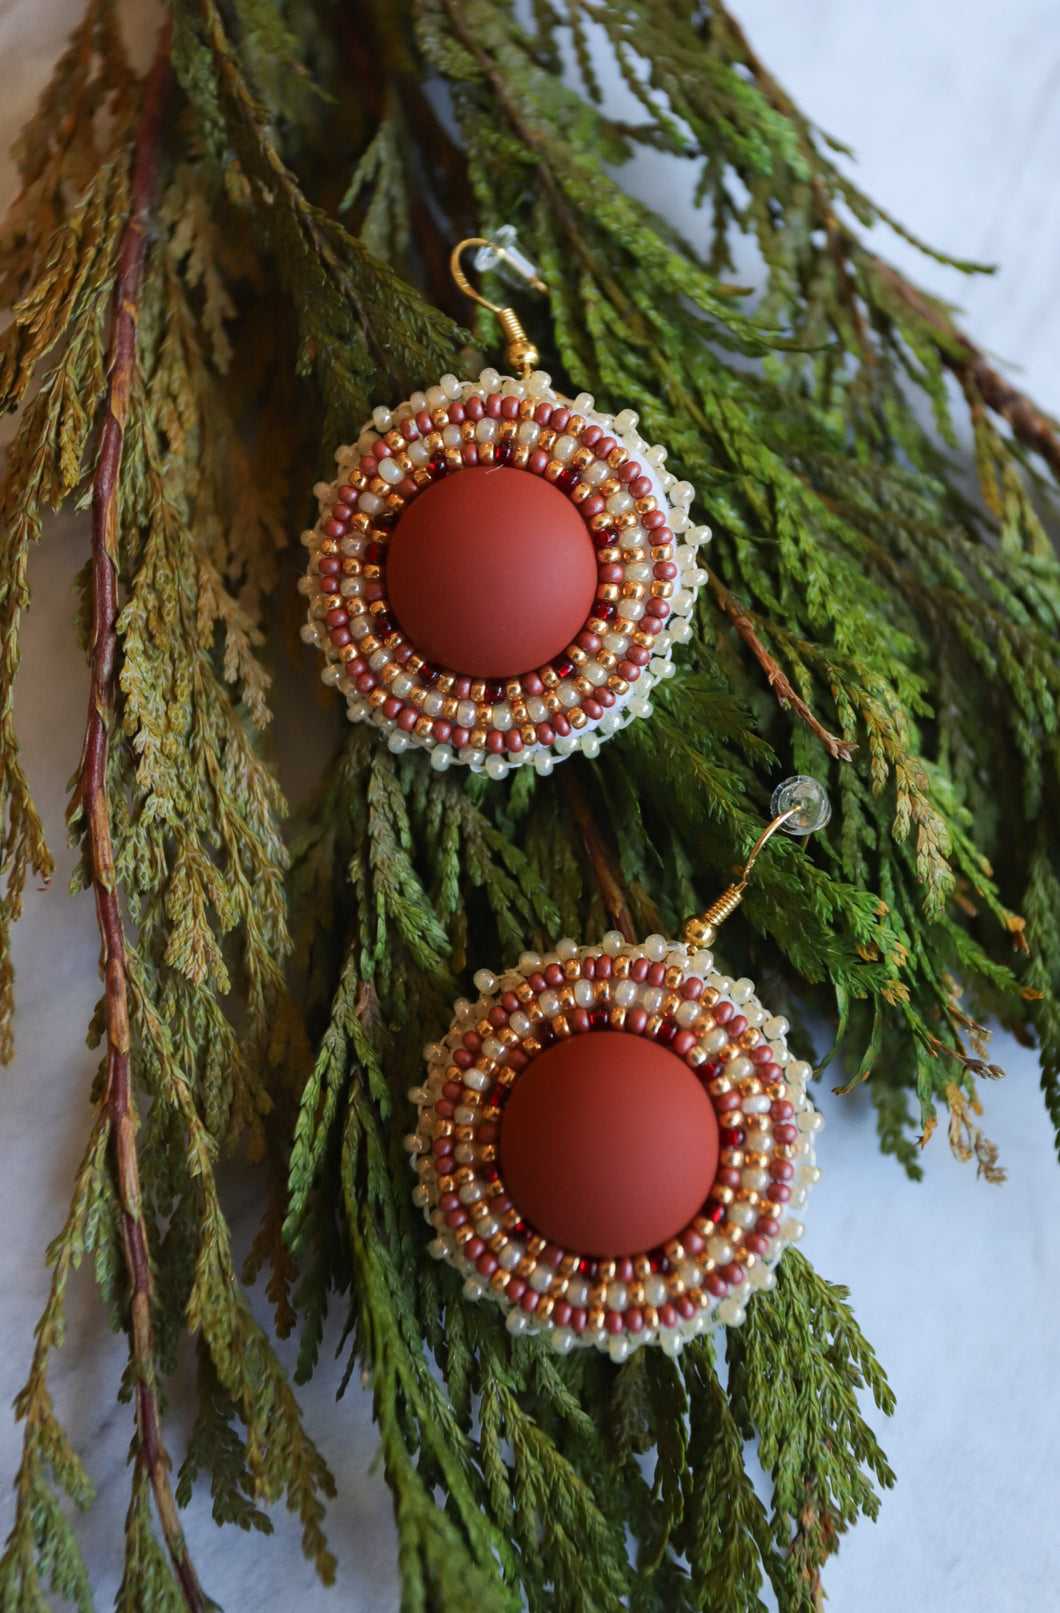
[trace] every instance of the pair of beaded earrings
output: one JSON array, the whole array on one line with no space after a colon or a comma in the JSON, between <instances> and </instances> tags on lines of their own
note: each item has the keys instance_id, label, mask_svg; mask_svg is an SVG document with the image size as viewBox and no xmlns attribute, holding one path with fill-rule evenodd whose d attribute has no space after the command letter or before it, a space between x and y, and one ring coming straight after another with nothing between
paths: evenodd
<instances>
[{"instance_id":1,"label":"pair of beaded earrings","mask_svg":"<svg viewBox=\"0 0 1060 1613\"><path fill-rule=\"evenodd\" d=\"M466 1297L497 1300L512 1332L541 1330L558 1351L593 1343L619 1361L644 1342L671 1350L714 1323L740 1324L748 1291L769 1287L783 1247L802 1232L795 1215L817 1175L812 1139L823 1122L805 1094L810 1069L787 1051L787 1022L760 1005L751 982L718 975L710 950L715 928L738 904L754 857L775 830L805 835L828 821L828 801L814 779L786 780L740 880L675 942L657 934L637 944L612 931L595 947L561 939L547 955L524 954L514 970L476 973L477 1001L458 1001L445 1039L426 1048L427 1076L411 1093L419 1123L405 1142L419 1179L413 1195L435 1232L430 1251L462 1272ZM486 301L466 281L460 256L475 246L479 269L500 268L546 290L510 236L461 242L450 259L458 285L499 317L516 377L485 368L475 381L448 376L393 408L378 407L355 444L337 449L337 478L317 487L321 517L307 535L309 618L302 637L324 651L323 680L344 694L350 719L375 723L393 752L422 747L438 771L459 764L499 780L521 765L545 775L574 750L592 758L605 738L649 711L652 686L673 674L672 646L688 641L701 571L696 550L711 534L690 517L693 488L665 470L666 449L642 441L632 409L608 416L584 393L570 401L554 390L513 310Z\"/></svg>"}]
</instances>

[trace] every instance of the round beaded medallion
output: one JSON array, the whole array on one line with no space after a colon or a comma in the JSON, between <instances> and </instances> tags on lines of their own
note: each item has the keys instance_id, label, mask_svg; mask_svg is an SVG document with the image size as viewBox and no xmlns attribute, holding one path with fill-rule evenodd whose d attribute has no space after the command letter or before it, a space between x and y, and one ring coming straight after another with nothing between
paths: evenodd
<instances>
[{"instance_id":1,"label":"round beaded medallion","mask_svg":"<svg viewBox=\"0 0 1060 1613\"><path fill-rule=\"evenodd\" d=\"M712 954L655 935L636 945L611 932L598 947L563 941L548 955L524 954L513 971L476 974L477 1002L460 1001L444 1042L428 1046L426 1083L409 1094L419 1109L418 1126L405 1142L419 1179L413 1195L435 1232L429 1251L463 1272L467 1298L489 1297L505 1308L511 1332L542 1331L558 1351L592 1343L620 1361L641 1344L659 1342L669 1353L716 1323L740 1325L749 1293L774 1286L772 1267L803 1228L795 1216L818 1177L813 1138L824 1122L805 1094L810 1065L792 1059L785 1041L788 1024L760 1005L749 978L735 981L714 972Z\"/></svg>"},{"instance_id":2,"label":"round beaded medallion","mask_svg":"<svg viewBox=\"0 0 1060 1613\"><path fill-rule=\"evenodd\" d=\"M345 694L350 720L369 720L385 732L391 750L426 747L437 770L458 762L501 779L512 767L530 763L542 774L575 749L593 757L602 739L649 710L653 684L672 674L672 645L689 640L697 589L706 578L695 553L710 532L693 526L688 512L694 490L665 471L665 450L640 439L636 413L601 414L587 393L565 402L540 370L519 381L486 368L475 382L450 376L392 409L379 408L355 445L339 448L335 481L317 486L321 517L303 539L311 554L303 589L310 599L304 638L324 651L323 680Z\"/></svg>"}]
</instances>

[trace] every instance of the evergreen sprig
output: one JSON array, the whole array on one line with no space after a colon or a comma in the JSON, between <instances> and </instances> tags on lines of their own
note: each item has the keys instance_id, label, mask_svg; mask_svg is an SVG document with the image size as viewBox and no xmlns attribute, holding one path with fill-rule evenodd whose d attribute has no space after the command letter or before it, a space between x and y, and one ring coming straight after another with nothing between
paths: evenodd
<instances>
[{"instance_id":1,"label":"evergreen sprig","mask_svg":"<svg viewBox=\"0 0 1060 1613\"><path fill-rule=\"evenodd\" d=\"M303 1431L293 1390L245 1294L263 1276L279 1336L300 1327L299 1380L315 1369L328 1307L346 1306L348 1369L368 1374L396 1513L405 1608L758 1610L767 1581L783 1613L816 1608L824 1560L892 1477L857 1404L863 1386L889 1411L889 1392L844 1300L792 1250L719 1364L704 1340L675 1360L645 1350L617 1369L591 1351L560 1360L463 1300L455 1274L430 1262L400 1140L424 1042L437 1038L468 970L571 935L675 929L725 884L756 835L776 776L802 770L828 781L835 818L813 847L772 842L722 947L728 969L764 980L777 1010L832 1019L840 1082L870 1081L881 1145L916 1175L918 1147L946 1111L952 1147L993 1179L1003 1173L978 1120L988 1017L1041 1040L1045 1101L1060 1134L1059 570L1044 533L1060 452L1057 427L998 373L942 306L868 250L862 230L887 218L851 180L839 146L819 133L769 74L726 6L584 0L400 0L338 8L303 0L173 0L154 73L142 80L126 61L115 0L91 0L16 151L23 187L0 230L0 402L19 417L0 483L0 1056L12 1056L10 939L26 877L53 867L20 760L11 711L30 548L49 506L94 505L79 618L93 673L88 739L70 816L106 939L106 990L90 1030L105 1052L68 1219L49 1250L53 1281L18 1410L26 1425L14 1528L0 1566L0 1610L39 1613L56 1597L90 1609L93 1593L62 1498L88 1505L91 1479L65 1436L47 1385L72 1270L89 1259L112 1323L131 1338L125 1387L137 1408L121 1609L205 1606L169 1488L161 1413L182 1336L196 1337L198 1406L175 1502L208 1482L216 1520L265 1531L270 1503L285 1499L325 1580L334 1570L321 1529L331 1478ZM597 761L503 784L438 775L355 729L290 825L267 742L271 664L293 636L285 545L332 445L353 439L372 405L475 362L446 272L450 244L513 223L552 291L520 309L557 379L615 409L631 405L696 488L715 533L695 634L649 720L616 736ZM615 173L638 145L694 165L706 251L623 191ZM262 1226L241 1274L218 1191L217 1160L240 1149L262 1181ZM753 238L764 266L758 305L728 281L735 233ZM601 87L607 57L638 106L635 122L613 117ZM972 498L953 450L963 424L972 431L980 491ZM772 1481L764 1504L746 1468L750 1441Z\"/></svg>"}]
</instances>

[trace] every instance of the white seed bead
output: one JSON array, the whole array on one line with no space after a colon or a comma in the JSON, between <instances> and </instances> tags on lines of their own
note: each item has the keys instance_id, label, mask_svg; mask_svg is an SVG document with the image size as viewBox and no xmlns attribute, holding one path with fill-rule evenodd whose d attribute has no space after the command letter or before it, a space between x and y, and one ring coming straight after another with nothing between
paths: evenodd
<instances>
[{"instance_id":1,"label":"white seed bead","mask_svg":"<svg viewBox=\"0 0 1060 1613\"><path fill-rule=\"evenodd\" d=\"M527 391L531 396L540 397L551 388L551 376L542 370L533 371L526 383Z\"/></svg>"},{"instance_id":2,"label":"white seed bead","mask_svg":"<svg viewBox=\"0 0 1060 1613\"><path fill-rule=\"evenodd\" d=\"M502 1269L511 1271L517 1266L522 1256L522 1249L516 1243L509 1243L497 1254L498 1262Z\"/></svg>"},{"instance_id":3,"label":"white seed bead","mask_svg":"<svg viewBox=\"0 0 1060 1613\"><path fill-rule=\"evenodd\" d=\"M533 763L536 772L539 776L546 777L553 771L554 761L551 755L547 751L543 750L534 756Z\"/></svg>"},{"instance_id":4,"label":"white seed bead","mask_svg":"<svg viewBox=\"0 0 1060 1613\"><path fill-rule=\"evenodd\" d=\"M628 1304L628 1293L626 1287L623 1283L616 1281L608 1284L605 1290L605 1303L609 1309L621 1311L625 1310Z\"/></svg>"},{"instance_id":5,"label":"white seed bead","mask_svg":"<svg viewBox=\"0 0 1060 1613\"><path fill-rule=\"evenodd\" d=\"M621 411L614 419L614 429L618 434L623 436L635 429L639 421L639 416L637 412L628 408Z\"/></svg>"},{"instance_id":6,"label":"white seed bead","mask_svg":"<svg viewBox=\"0 0 1060 1613\"><path fill-rule=\"evenodd\" d=\"M647 957L653 962L662 961L666 956L670 948L670 943L667 938L658 933L647 936L643 944L643 949Z\"/></svg>"},{"instance_id":7,"label":"white seed bead","mask_svg":"<svg viewBox=\"0 0 1060 1613\"><path fill-rule=\"evenodd\" d=\"M492 779L498 781L507 777L509 770L509 764L499 755L492 754L487 758L485 766L488 776Z\"/></svg>"},{"instance_id":8,"label":"white seed bead","mask_svg":"<svg viewBox=\"0 0 1060 1613\"><path fill-rule=\"evenodd\" d=\"M478 442L491 442L495 439L497 432L497 422L489 417L484 417L476 423L475 434Z\"/></svg>"},{"instance_id":9,"label":"white seed bead","mask_svg":"<svg viewBox=\"0 0 1060 1613\"><path fill-rule=\"evenodd\" d=\"M393 458L386 458L379 462L379 476L390 485L395 485L403 479L405 473Z\"/></svg>"},{"instance_id":10,"label":"white seed bead","mask_svg":"<svg viewBox=\"0 0 1060 1613\"><path fill-rule=\"evenodd\" d=\"M675 1357L679 1355L683 1344L683 1340L679 1330L661 1330L660 1337L661 1346L666 1356Z\"/></svg>"},{"instance_id":11,"label":"white seed bead","mask_svg":"<svg viewBox=\"0 0 1060 1613\"><path fill-rule=\"evenodd\" d=\"M631 1341L625 1334L617 1334L609 1337L607 1345L607 1351L612 1361L616 1363L620 1363L626 1360L631 1352Z\"/></svg>"},{"instance_id":12,"label":"white seed bead","mask_svg":"<svg viewBox=\"0 0 1060 1613\"><path fill-rule=\"evenodd\" d=\"M758 1217L758 1212L755 1207L747 1204L738 1203L731 1206L728 1211L728 1219L741 1228L747 1229L754 1225Z\"/></svg>"},{"instance_id":13,"label":"white seed bead","mask_svg":"<svg viewBox=\"0 0 1060 1613\"><path fill-rule=\"evenodd\" d=\"M427 464L431 456L431 451L422 439L418 439L410 444L407 451L410 459L414 466L421 467Z\"/></svg>"},{"instance_id":14,"label":"white seed bead","mask_svg":"<svg viewBox=\"0 0 1060 1613\"><path fill-rule=\"evenodd\" d=\"M429 411L445 407L448 401L443 389L439 384L426 388L426 406Z\"/></svg>"},{"instance_id":15,"label":"white seed bead","mask_svg":"<svg viewBox=\"0 0 1060 1613\"><path fill-rule=\"evenodd\" d=\"M734 1003L741 1006L754 994L754 983L749 977L742 977L734 982L730 995Z\"/></svg>"},{"instance_id":16,"label":"white seed bead","mask_svg":"<svg viewBox=\"0 0 1060 1613\"><path fill-rule=\"evenodd\" d=\"M770 1099L764 1095L749 1096L743 1100L743 1109L748 1116L767 1115L770 1108Z\"/></svg>"},{"instance_id":17,"label":"white seed bead","mask_svg":"<svg viewBox=\"0 0 1060 1613\"><path fill-rule=\"evenodd\" d=\"M560 1354L568 1354L575 1344L575 1335L567 1328L553 1328L549 1334L549 1342L553 1350Z\"/></svg>"},{"instance_id":18,"label":"white seed bead","mask_svg":"<svg viewBox=\"0 0 1060 1613\"><path fill-rule=\"evenodd\" d=\"M728 1326L735 1327L742 1325L746 1317L746 1311L735 1298L729 1297L720 1302L717 1312L719 1319Z\"/></svg>"},{"instance_id":19,"label":"white seed bead","mask_svg":"<svg viewBox=\"0 0 1060 1613\"><path fill-rule=\"evenodd\" d=\"M790 1082L800 1085L805 1085L812 1075L812 1068L807 1061L797 1060L790 1063L786 1073L786 1079ZM768 1025L764 1029L769 1036Z\"/></svg>"},{"instance_id":20,"label":"white seed bead","mask_svg":"<svg viewBox=\"0 0 1060 1613\"><path fill-rule=\"evenodd\" d=\"M484 968L477 971L473 977L473 982L477 990L484 995L491 995L497 988L497 976L491 971Z\"/></svg>"},{"instance_id":21,"label":"white seed bead","mask_svg":"<svg viewBox=\"0 0 1060 1613\"><path fill-rule=\"evenodd\" d=\"M484 1091L491 1085L491 1077L485 1073L474 1068L470 1068L463 1072L462 1077L464 1084L473 1090Z\"/></svg>"},{"instance_id":22,"label":"white seed bead","mask_svg":"<svg viewBox=\"0 0 1060 1613\"><path fill-rule=\"evenodd\" d=\"M645 1302L654 1306L659 1306L665 1303L667 1296L667 1288L663 1279L656 1275L652 1275L644 1281Z\"/></svg>"},{"instance_id":23,"label":"white seed bead","mask_svg":"<svg viewBox=\"0 0 1060 1613\"><path fill-rule=\"evenodd\" d=\"M510 1334L517 1335L527 1332L531 1325L529 1316L519 1309L512 1309L507 1316L505 1325Z\"/></svg>"},{"instance_id":24,"label":"white seed bead","mask_svg":"<svg viewBox=\"0 0 1060 1613\"><path fill-rule=\"evenodd\" d=\"M501 377L498 371L490 366L480 371L479 380L482 386L488 393L496 390L500 382Z\"/></svg>"},{"instance_id":25,"label":"white seed bead","mask_svg":"<svg viewBox=\"0 0 1060 1613\"><path fill-rule=\"evenodd\" d=\"M589 759L593 759L599 754L600 746L600 742L596 735L592 733L588 733L582 738L580 747L584 756Z\"/></svg>"},{"instance_id":26,"label":"white seed bead","mask_svg":"<svg viewBox=\"0 0 1060 1613\"><path fill-rule=\"evenodd\" d=\"M461 396L462 385L458 378L450 372L441 377L440 384L446 396L453 401Z\"/></svg>"},{"instance_id":27,"label":"white seed bead","mask_svg":"<svg viewBox=\"0 0 1060 1613\"><path fill-rule=\"evenodd\" d=\"M715 1234L707 1241L707 1254L719 1265L724 1265L733 1259L733 1247L726 1239L719 1234Z\"/></svg>"},{"instance_id":28,"label":"white seed bead","mask_svg":"<svg viewBox=\"0 0 1060 1613\"><path fill-rule=\"evenodd\" d=\"M535 1292L542 1293L547 1291L552 1281L553 1274L548 1266L538 1265L531 1274L529 1280L529 1285Z\"/></svg>"},{"instance_id":29,"label":"white seed bead","mask_svg":"<svg viewBox=\"0 0 1060 1613\"><path fill-rule=\"evenodd\" d=\"M605 933L602 942L603 951L611 957L619 956L625 945L625 937L618 930L612 930Z\"/></svg>"},{"instance_id":30,"label":"white seed bead","mask_svg":"<svg viewBox=\"0 0 1060 1613\"><path fill-rule=\"evenodd\" d=\"M816 1110L808 1108L797 1115L796 1123L800 1132L816 1134L823 1130L825 1125L825 1117Z\"/></svg>"},{"instance_id":31,"label":"white seed bead","mask_svg":"<svg viewBox=\"0 0 1060 1613\"><path fill-rule=\"evenodd\" d=\"M606 509L613 514L621 514L632 509L634 504L632 496L627 492L620 490L606 499Z\"/></svg>"},{"instance_id":32,"label":"white seed bead","mask_svg":"<svg viewBox=\"0 0 1060 1613\"><path fill-rule=\"evenodd\" d=\"M575 957L579 949L577 943L569 937L565 937L556 943L556 952L558 960L566 961Z\"/></svg>"},{"instance_id":33,"label":"white seed bead","mask_svg":"<svg viewBox=\"0 0 1060 1613\"><path fill-rule=\"evenodd\" d=\"M465 1205L472 1203L482 1197L484 1189L481 1183L477 1181L464 1184L458 1191L458 1196L461 1202Z\"/></svg>"},{"instance_id":34,"label":"white seed bead","mask_svg":"<svg viewBox=\"0 0 1060 1613\"><path fill-rule=\"evenodd\" d=\"M409 740L407 735L401 731L394 731L389 734L387 742L389 750L396 754L400 754L409 748Z\"/></svg>"},{"instance_id":35,"label":"white seed bead","mask_svg":"<svg viewBox=\"0 0 1060 1613\"><path fill-rule=\"evenodd\" d=\"M545 991L539 998L540 1007L547 1017L552 1018L560 1012L560 1001L558 995L555 991Z\"/></svg>"},{"instance_id":36,"label":"white seed bead","mask_svg":"<svg viewBox=\"0 0 1060 1613\"><path fill-rule=\"evenodd\" d=\"M610 474L610 469L604 461L595 460L583 471L583 479L591 485L595 485L607 478Z\"/></svg>"},{"instance_id":37,"label":"white seed bead","mask_svg":"<svg viewBox=\"0 0 1060 1613\"><path fill-rule=\"evenodd\" d=\"M525 951L519 958L517 967L519 974L528 975L539 970L542 961L540 955L532 951Z\"/></svg>"},{"instance_id":38,"label":"white seed bead","mask_svg":"<svg viewBox=\"0 0 1060 1613\"><path fill-rule=\"evenodd\" d=\"M527 1015L521 1011L517 1011L509 1017L509 1024L512 1030L521 1038L531 1035L532 1023Z\"/></svg>"},{"instance_id":39,"label":"white seed bead","mask_svg":"<svg viewBox=\"0 0 1060 1613\"><path fill-rule=\"evenodd\" d=\"M769 1186L770 1179L767 1171L757 1169L744 1169L741 1174L741 1183L744 1188L760 1192Z\"/></svg>"},{"instance_id":40,"label":"white seed bead","mask_svg":"<svg viewBox=\"0 0 1060 1613\"><path fill-rule=\"evenodd\" d=\"M583 391L576 395L573 405L574 412L580 414L586 414L594 409L595 404L593 395Z\"/></svg>"},{"instance_id":41,"label":"white seed bead","mask_svg":"<svg viewBox=\"0 0 1060 1613\"><path fill-rule=\"evenodd\" d=\"M582 1306L586 1303L589 1292L588 1282L581 1278L573 1279L568 1287L566 1298L571 1305L577 1308Z\"/></svg>"},{"instance_id":42,"label":"white seed bead","mask_svg":"<svg viewBox=\"0 0 1060 1613\"><path fill-rule=\"evenodd\" d=\"M427 1251L431 1258L437 1260L441 1260L445 1258L449 1252L448 1244L439 1237L430 1241L427 1247Z\"/></svg>"},{"instance_id":43,"label":"white seed bead","mask_svg":"<svg viewBox=\"0 0 1060 1613\"><path fill-rule=\"evenodd\" d=\"M465 1281L463 1287L463 1296L469 1300L476 1300L482 1298L486 1292L486 1286L477 1277L469 1276Z\"/></svg>"},{"instance_id":44,"label":"white seed bead","mask_svg":"<svg viewBox=\"0 0 1060 1613\"><path fill-rule=\"evenodd\" d=\"M641 1003L650 1015L657 1013L661 1007L665 997L664 991L657 987L647 987L641 991Z\"/></svg>"},{"instance_id":45,"label":"white seed bead","mask_svg":"<svg viewBox=\"0 0 1060 1613\"><path fill-rule=\"evenodd\" d=\"M688 1258L678 1265L678 1275L688 1288L697 1286L701 1279L702 1274L698 1264Z\"/></svg>"},{"instance_id":46,"label":"white seed bead","mask_svg":"<svg viewBox=\"0 0 1060 1613\"><path fill-rule=\"evenodd\" d=\"M619 981L613 988L614 1001L621 1007L626 1008L632 1007L637 1000L637 984L629 979Z\"/></svg>"},{"instance_id":47,"label":"white seed bead","mask_svg":"<svg viewBox=\"0 0 1060 1613\"><path fill-rule=\"evenodd\" d=\"M769 1267L759 1262L748 1271L748 1280L753 1287L761 1291L767 1292L776 1287L776 1279Z\"/></svg>"},{"instance_id":48,"label":"white seed bead","mask_svg":"<svg viewBox=\"0 0 1060 1613\"><path fill-rule=\"evenodd\" d=\"M785 1036L789 1030L789 1021L783 1016L774 1016L766 1021L763 1027L764 1033L768 1040L779 1039Z\"/></svg>"},{"instance_id":49,"label":"white seed bead","mask_svg":"<svg viewBox=\"0 0 1060 1613\"><path fill-rule=\"evenodd\" d=\"M372 419L378 433L384 433L390 429L392 424L392 416L390 411L383 406L377 406L372 413Z\"/></svg>"},{"instance_id":50,"label":"white seed bead","mask_svg":"<svg viewBox=\"0 0 1060 1613\"><path fill-rule=\"evenodd\" d=\"M579 978L574 984L574 994L576 1003L582 1008L591 1008L595 1002L595 991L593 982Z\"/></svg>"},{"instance_id":51,"label":"white seed bead","mask_svg":"<svg viewBox=\"0 0 1060 1613\"><path fill-rule=\"evenodd\" d=\"M540 435L540 426L532 420L525 420L520 422L516 432L516 439L519 444L530 447L536 443Z\"/></svg>"},{"instance_id":52,"label":"white seed bead","mask_svg":"<svg viewBox=\"0 0 1060 1613\"><path fill-rule=\"evenodd\" d=\"M708 1032L702 1039L702 1046L708 1054L720 1053L728 1043L728 1034L722 1027L718 1026Z\"/></svg>"},{"instance_id":53,"label":"white seed bead","mask_svg":"<svg viewBox=\"0 0 1060 1613\"><path fill-rule=\"evenodd\" d=\"M785 1241L793 1243L801 1239L805 1230L803 1224L792 1217L783 1223L780 1230L780 1235Z\"/></svg>"}]
</instances>

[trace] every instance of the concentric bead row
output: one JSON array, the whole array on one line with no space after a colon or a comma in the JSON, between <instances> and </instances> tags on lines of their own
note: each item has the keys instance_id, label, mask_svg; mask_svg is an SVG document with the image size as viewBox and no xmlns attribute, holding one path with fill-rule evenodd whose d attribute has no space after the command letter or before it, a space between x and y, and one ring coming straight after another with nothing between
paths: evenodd
<instances>
[{"instance_id":1,"label":"concentric bead row","mask_svg":"<svg viewBox=\"0 0 1060 1613\"><path fill-rule=\"evenodd\" d=\"M696 547L709 533L692 527L688 512L693 490L664 471L665 451L642 442L631 410L613 419L594 410L587 393L568 405L557 398L542 371L523 383L486 369L475 383L448 378L391 411L379 410L354 447L338 450L340 477L319 490L322 513L314 531L303 535L312 555L303 587L311 600L304 638L321 646L328 660L322 676L346 694L350 718L371 720L386 731L391 749L425 745L439 770L459 761L497 777L529 760L542 773L575 748L595 755L601 738L647 710L653 683L672 674L671 646L690 637L689 615L704 574L696 564ZM433 483L468 466L506 464L545 478L567 495L585 519L597 553L597 588L590 615L573 641L547 664L514 679L476 679L433 664L417 654L390 610L386 590L386 556L391 531L407 505Z\"/></svg>"},{"instance_id":2,"label":"concentric bead row","mask_svg":"<svg viewBox=\"0 0 1060 1613\"><path fill-rule=\"evenodd\" d=\"M489 1296L505 1306L512 1331L543 1330L558 1350L592 1342L619 1359L643 1342L659 1341L670 1350L715 1321L739 1326L749 1290L772 1285L771 1267L802 1226L790 1216L818 1175L812 1137L822 1122L804 1094L809 1067L792 1060L785 1043L786 1022L767 1015L748 980L734 982L713 972L713 958L655 936L635 948L616 933L592 949L565 940L544 959L527 953L517 968L498 978L484 971L475 978L482 995L475 1004L460 1003L445 1042L427 1048L427 1083L410 1094L419 1107L419 1126L405 1141L420 1179L414 1196L436 1232L432 1252L464 1272L468 1297ZM604 1030L650 1038L685 1060L704 1083L719 1122L721 1149L716 1177L700 1213L666 1245L615 1261L592 1258L538 1236L507 1192L497 1160L506 1098L531 1061L558 1040Z\"/></svg>"}]
</instances>

